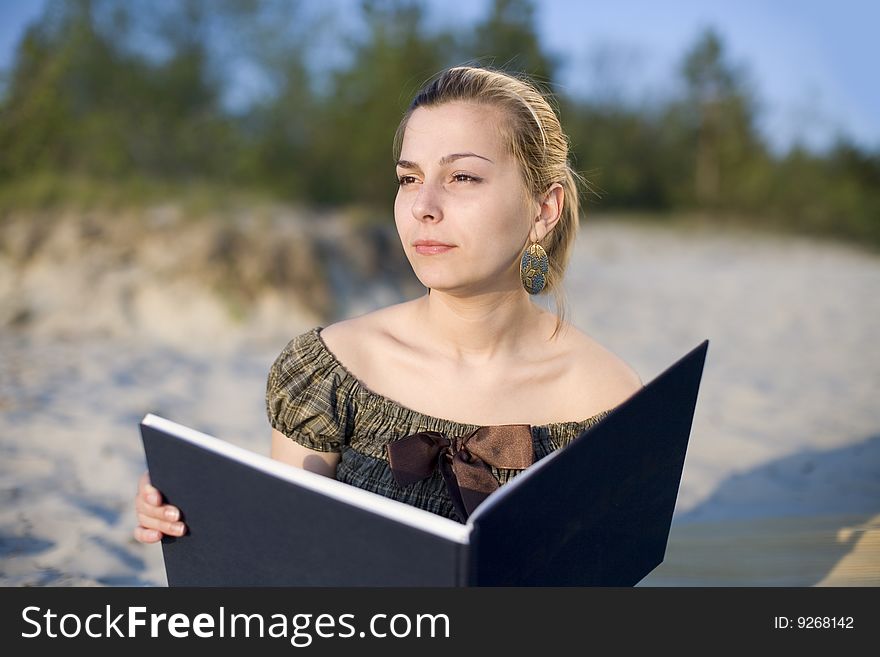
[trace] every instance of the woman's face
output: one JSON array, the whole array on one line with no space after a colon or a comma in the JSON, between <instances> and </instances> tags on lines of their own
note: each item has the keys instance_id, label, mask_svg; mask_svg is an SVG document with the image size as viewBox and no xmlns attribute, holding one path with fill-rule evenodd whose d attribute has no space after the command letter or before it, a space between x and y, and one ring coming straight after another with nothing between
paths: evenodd
<instances>
[{"instance_id":1,"label":"woman's face","mask_svg":"<svg viewBox=\"0 0 880 657\"><path fill-rule=\"evenodd\" d=\"M521 287L519 280L519 263L522 252L529 240L529 231L541 206L528 200L519 166L504 147L500 131L502 116L497 108L461 102L453 102L430 108L420 107L412 113L406 127L396 171L400 182L394 208L396 226L409 262L422 284L434 290L469 294Z\"/></svg>"}]
</instances>

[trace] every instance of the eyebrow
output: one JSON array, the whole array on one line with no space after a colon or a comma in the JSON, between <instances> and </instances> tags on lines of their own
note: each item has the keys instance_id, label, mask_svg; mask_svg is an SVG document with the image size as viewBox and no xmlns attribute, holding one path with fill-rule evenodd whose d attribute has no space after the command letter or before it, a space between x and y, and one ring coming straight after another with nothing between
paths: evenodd
<instances>
[{"instance_id":1,"label":"eyebrow","mask_svg":"<svg viewBox=\"0 0 880 657\"><path fill-rule=\"evenodd\" d=\"M439 161L439 165L442 166L449 164L459 159L470 157L476 157L494 164L492 160L486 157L470 152L466 152L462 153L455 153L444 156ZM420 167L417 163L401 159L397 161L396 166L407 169L420 170Z\"/></svg>"}]
</instances>

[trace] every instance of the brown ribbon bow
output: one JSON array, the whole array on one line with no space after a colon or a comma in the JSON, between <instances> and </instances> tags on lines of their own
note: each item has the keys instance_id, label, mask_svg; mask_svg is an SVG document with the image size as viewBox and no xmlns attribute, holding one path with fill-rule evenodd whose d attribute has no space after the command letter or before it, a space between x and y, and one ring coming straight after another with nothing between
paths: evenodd
<instances>
[{"instance_id":1,"label":"brown ribbon bow","mask_svg":"<svg viewBox=\"0 0 880 657\"><path fill-rule=\"evenodd\" d=\"M524 424L483 426L466 435L449 437L437 431L418 432L388 444L387 449L391 472L399 485L406 486L429 477L437 468L441 472L454 507L464 521L489 494L500 487L489 466L506 469L525 469L534 462L534 452L530 425Z\"/></svg>"}]
</instances>

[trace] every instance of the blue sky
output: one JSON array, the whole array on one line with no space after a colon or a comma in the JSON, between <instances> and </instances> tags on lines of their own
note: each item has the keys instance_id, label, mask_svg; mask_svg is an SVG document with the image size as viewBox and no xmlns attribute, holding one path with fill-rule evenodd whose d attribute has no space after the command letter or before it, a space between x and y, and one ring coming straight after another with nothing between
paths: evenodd
<instances>
[{"instance_id":1,"label":"blue sky","mask_svg":"<svg viewBox=\"0 0 880 657\"><path fill-rule=\"evenodd\" d=\"M867 145L880 149L880 77L875 70L880 54L876 34L880 21L880 3L873 0L756 0L722 1L718 0L655 2L621 0L617 2L544 2L540 29L551 44L553 33L569 54L571 63L582 62L603 40L631 48L638 64L634 73L644 87L667 87L682 53L703 26L713 25L724 37L731 59L747 66L765 108L763 126L770 139L783 144L798 136L818 146L840 131L851 134ZM562 29L566 21L577 26L576 30ZM577 74L572 71L572 84L577 84Z\"/></svg>"},{"instance_id":2,"label":"blue sky","mask_svg":"<svg viewBox=\"0 0 880 657\"><path fill-rule=\"evenodd\" d=\"M880 77L875 70L880 54L875 33L880 25L880 0L739 0L674 0L663 2L640 0L594 1L544 0L537 2L536 21L546 47L563 58L562 84L574 92L594 92L603 87L592 72L599 53L611 53L609 60L622 81L613 91L635 102L648 102L673 90L676 63L703 26L714 26L725 40L731 59L747 67L762 105L761 127L772 143L783 148L797 138L817 148L828 144L838 132L850 135L865 146L880 150ZM0 0L0 69L8 69L17 42L25 25L39 15L45 0ZM449 3L431 0L432 19L447 25L463 25L482 16L489 0ZM357 0L327 0L323 5L349 6Z\"/></svg>"}]
</instances>

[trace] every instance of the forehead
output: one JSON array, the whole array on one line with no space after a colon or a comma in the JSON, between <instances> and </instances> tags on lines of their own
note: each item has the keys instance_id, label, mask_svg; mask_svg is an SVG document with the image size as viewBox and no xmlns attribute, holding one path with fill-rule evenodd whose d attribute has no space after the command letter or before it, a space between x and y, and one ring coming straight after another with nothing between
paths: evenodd
<instances>
[{"instance_id":1,"label":"forehead","mask_svg":"<svg viewBox=\"0 0 880 657\"><path fill-rule=\"evenodd\" d=\"M502 128L504 117L500 109L487 105L459 102L450 102L438 106L417 108L410 116L403 136L401 158L419 162L426 159L434 161L449 153L471 151L489 158L497 163L505 158L507 152Z\"/></svg>"}]
</instances>

